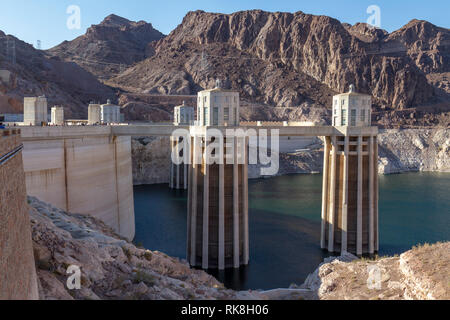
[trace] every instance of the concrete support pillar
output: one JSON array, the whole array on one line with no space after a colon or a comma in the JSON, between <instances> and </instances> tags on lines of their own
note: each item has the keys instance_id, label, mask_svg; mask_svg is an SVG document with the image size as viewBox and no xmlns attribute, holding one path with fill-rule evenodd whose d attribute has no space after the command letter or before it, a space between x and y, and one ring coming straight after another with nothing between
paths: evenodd
<instances>
[{"instance_id":1,"label":"concrete support pillar","mask_svg":"<svg viewBox=\"0 0 450 320\"><path fill-rule=\"evenodd\" d=\"M187 164L183 164L183 187L186 191L187 190L188 182L188 175L189 165Z\"/></svg>"},{"instance_id":2,"label":"concrete support pillar","mask_svg":"<svg viewBox=\"0 0 450 320\"><path fill-rule=\"evenodd\" d=\"M188 182L188 176L187 171L189 170L187 164L182 163L178 165L174 164L171 160L170 169L169 188L174 189L182 189L187 190ZM176 151L179 143L184 143L180 138L170 137L170 144L172 152ZM182 155L179 156L182 157Z\"/></svg>"},{"instance_id":3,"label":"concrete support pillar","mask_svg":"<svg viewBox=\"0 0 450 320\"><path fill-rule=\"evenodd\" d=\"M180 167L184 164L178 164L180 165L176 165L176 189L180 189Z\"/></svg>"},{"instance_id":4,"label":"concrete support pillar","mask_svg":"<svg viewBox=\"0 0 450 320\"><path fill-rule=\"evenodd\" d=\"M196 163L197 153L200 151L198 147L199 137L195 136L193 138L192 151L193 149L192 155L193 155L191 163L192 170L191 168L192 175L191 179L192 183L188 185L191 191L187 192L191 194L190 201L190 205L188 208L188 215L191 219L190 224L190 233L191 238L190 251L190 256L189 254L186 256L191 258L189 260L191 265L196 266L196 239L197 217L197 208L198 194L197 196L198 188L197 182L198 176L198 168L199 164ZM189 220L188 223L189 226Z\"/></svg>"},{"instance_id":5,"label":"concrete support pillar","mask_svg":"<svg viewBox=\"0 0 450 320\"><path fill-rule=\"evenodd\" d=\"M331 137L331 151L325 142L324 177L322 203L322 226L321 248L327 247L329 252L349 252L353 254L360 255L368 253L372 254L378 251L378 197L377 150L376 133L370 132L366 137L362 134L349 135L344 131L341 137Z\"/></svg>"},{"instance_id":6,"label":"concrete support pillar","mask_svg":"<svg viewBox=\"0 0 450 320\"><path fill-rule=\"evenodd\" d=\"M374 145L374 140L373 136L370 136L369 141L369 152L368 156L369 158L369 253L372 254L374 253L374 247L375 243L374 238L374 148L373 143Z\"/></svg>"},{"instance_id":7,"label":"concrete support pillar","mask_svg":"<svg viewBox=\"0 0 450 320\"><path fill-rule=\"evenodd\" d=\"M237 157L238 149L238 139L236 136L234 139L234 152L233 175L233 245L234 243L233 249L233 253L234 269L239 267L239 224L239 172L238 155Z\"/></svg>"},{"instance_id":8,"label":"concrete support pillar","mask_svg":"<svg viewBox=\"0 0 450 320\"><path fill-rule=\"evenodd\" d=\"M203 153L202 163L191 166L188 188L188 238L187 255L189 263L193 266L200 267L204 269L215 269L238 268L249 263L248 228L248 181L247 162L243 164L238 157L238 141L242 137L227 137L227 143L232 145L232 150L227 150L224 145L224 155L228 153L232 156L233 164L225 163L217 163L209 164L205 163L206 147L202 141L203 136L194 136L193 151L193 159L199 151ZM244 143L247 149L247 140L243 140L240 144ZM247 161L247 150L244 156ZM214 151L218 155L217 146Z\"/></svg>"},{"instance_id":9,"label":"concrete support pillar","mask_svg":"<svg viewBox=\"0 0 450 320\"><path fill-rule=\"evenodd\" d=\"M170 158L170 169L169 184L169 188L173 189L174 187L173 181L174 179L174 164ZM173 137L170 137L170 144L171 152L173 152L174 148L174 142Z\"/></svg>"},{"instance_id":10,"label":"concrete support pillar","mask_svg":"<svg viewBox=\"0 0 450 320\"><path fill-rule=\"evenodd\" d=\"M219 270L225 270L225 210L225 194L224 187L225 189L224 173L225 169L224 164L220 164L219 167L219 224L218 222L219 228L218 232L219 242L219 249L218 264Z\"/></svg>"},{"instance_id":11,"label":"concrete support pillar","mask_svg":"<svg viewBox=\"0 0 450 320\"><path fill-rule=\"evenodd\" d=\"M374 178L375 182L374 199L375 197L374 206L374 210L375 230L374 234L375 238L375 251L379 251L379 215L378 206L379 196L378 175L378 149L377 136L373 137L374 141L373 145L374 151L373 159L374 165Z\"/></svg>"},{"instance_id":12,"label":"concrete support pillar","mask_svg":"<svg viewBox=\"0 0 450 320\"><path fill-rule=\"evenodd\" d=\"M192 213L190 209L191 208L192 200L192 188L188 189L187 204L187 209L188 207L187 214L187 225L186 223L187 231L187 239L186 244L187 242L186 251L186 256L187 260L190 260L189 254L191 245L191 230L190 223L192 219ZM186 165L187 167L187 172L188 176L189 184L192 184L192 165ZM193 163L192 160L192 151L190 157L191 164ZM191 142L193 142L191 137Z\"/></svg>"},{"instance_id":13,"label":"concrete support pillar","mask_svg":"<svg viewBox=\"0 0 450 320\"><path fill-rule=\"evenodd\" d=\"M203 229L202 234L203 238L202 249L202 269L208 269L209 265L209 224L209 165L205 162L203 165L203 180L204 178L203 187ZM206 141L205 143L205 150L206 148Z\"/></svg>"},{"instance_id":14,"label":"concrete support pillar","mask_svg":"<svg viewBox=\"0 0 450 320\"><path fill-rule=\"evenodd\" d=\"M357 240L356 247L357 247L356 251L357 255L362 255L362 215L363 183L363 167L362 140L362 136L358 136L357 152L358 162L357 185Z\"/></svg>"},{"instance_id":15,"label":"concrete support pillar","mask_svg":"<svg viewBox=\"0 0 450 320\"><path fill-rule=\"evenodd\" d=\"M325 230L326 232L327 212L327 196L328 190L329 172L329 168L330 138L328 137L324 137L324 157L323 174L322 197L321 225L321 248L324 249L326 248L326 237Z\"/></svg>"},{"instance_id":16,"label":"concrete support pillar","mask_svg":"<svg viewBox=\"0 0 450 320\"><path fill-rule=\"evenodd\" d=\"M342 237L341 242L341 252L347 252L348 232L347 234L348 228L348 179L349 173L348 175L349 153L349 137L347 134L344 139L344 159L343 176L342 207L342 218L341 233Z\"/></svg>"},{"instance_id":17,"label":"concrete support pillar","mask_svg":"<svg viewBox=\"0 0 450 320\"><path fill-rule=\"evenodd\" d=\"M328 224L328 233L329 231L328 240L328 252L334 252L334 239L335 217L335 205L336 191L335 193L336 185L336 165L337 145L337 141L336 136L332 136L332 146L331 169L331 175L330 180L331 178L330 189L330 206Z\"/></svg>"},{"instance_id":18,"label":"concrete support pillar","mask_svg":"<svg viewBox=\"0 0 450 320\"><path fill-rule=\"evenodd\" d=\"M248 211L248 138L244 138L244 156L243 172L242 176L243 180L242 182L243 188L243 212L244 222L243 220L244 228L244 263L246 266L249 262L249 234Z\"/></svg>"}]
</instances>

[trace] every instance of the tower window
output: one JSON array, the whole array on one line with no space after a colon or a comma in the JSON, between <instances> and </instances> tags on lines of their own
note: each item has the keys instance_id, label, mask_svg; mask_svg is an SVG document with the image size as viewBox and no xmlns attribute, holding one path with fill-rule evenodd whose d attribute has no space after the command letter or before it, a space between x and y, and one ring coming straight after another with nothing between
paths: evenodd
<instances>
[{"instance_id":1,"label":"tower window","mask_svg":"<svg viewBox=\"0 0 450 320\"><path fill-rule=\"evenodd\" d=\"M342 109L341 114L341 125L343 126L347 125L347 111L346 109Z\"/></svg>"},{"instance_id":2,"label":"tower window","mask_svg":"<svg viewBox=\"0 0 450 320\"><path fill-rule=\"evenodd\" d=\"M203 120L203 125L209 125L208 116L209 118L209 113L208 108L204 108L203 111L204 111Z\"/></svg>"},{"instance_id":3,"label":"tower window","mask_svg":"<svg viewBox=\"0 0 450 320\"><path fill-rule=\"evenodd\" d=\"M351 126L356 126L356 109L352 109L351 112Z\"/></svg>"},{"instance_id":4,"label":"tower window","mask_svg":"<svg viewBox=\"0 0 450 320\"><path fill-rule=\"evenodd\" d=\"M362 108L361 113L360 121L365 122L365 109L363 109Z\"/></svg>"},{"instance_id":5,"label":"tower window","mask_svg":"<svg viewBox=\"0 0 450 320\"><path fill-rule=\"evenodd\" d=\"M227 107L225 108L224 109L224 121L229 121L229 108Z\"/></svg>"},{"instance_id":6,"label":"tower window","mask_svg":"<svg viewBox=\"0 0 450 320\"><path fill-rule=\"evenodd\" d=\"M214 107L213 110L213 125L218 125L218 107Z\"/></svg>"}]
</instances>

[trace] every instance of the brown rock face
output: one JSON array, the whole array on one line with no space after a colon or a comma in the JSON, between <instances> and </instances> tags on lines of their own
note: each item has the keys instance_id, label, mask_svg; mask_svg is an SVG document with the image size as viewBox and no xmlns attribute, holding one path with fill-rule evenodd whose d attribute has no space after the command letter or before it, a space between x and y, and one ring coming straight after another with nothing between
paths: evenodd
<instances>
[{"instance_id":1,"label":"brown rock face","mask_svg":"<svg viewBox=\"0 0 450 320\"><path fill-rule=\"evenodd\" d=\"M62 61L58 58L49 57L45 52L35 49L30 45L12 36L7 36L0 30L0 69L11 72L10 82L6 83L0 81L0 113L23 113L23 96L37 96L45 94L49 101L49 108L55 105L61 105L65 107L65 118L73 118L87 117L87 105L91 100L104 101L108 98L114 98L114 90L102 84L91 74L83 69L75 63ZM13 55L7 49L7 42L15 44L15 63L13 63Z\"/></svg>"},{"instance_id":2,"label":"brown rock face","mask_svg":"<svg viewBox=\"0 0 450 320\"><path fill-rule=\"evenodd\" d=\"M65 60L75 62L85 69L101 79L108 79L113 75L127 68L131 65L148 57L152 54L151 50L147 48L149 43L164 37L162 33L154 29L151 24L143 21L135 22L126 19L115 15L110 15L103 20L99 25L93 25L88 29L86 34L79 37L71 41L66 41L55 47L47 51L51 55L57 56Z\"/></svg>"},{"instance_id":3,"label":"brown rock face","mask_svg":"<svg viewBox=\"0 0 450 320\"><path fill-rule=\"evenodd\" d=\"M450 94L446 75L449 67L450 31L423 21L412 21L401 29L390 34L385 31L374 29L364 23L350 26L328 17L310 15L302 13L273 13L254 10L227 14L208 13L201 11L189 12L178 27L162 40L152 44L156 54L110 81L118 87L133 87L138 92L170 94L194 94L198 89L212 86L215 77L227 78L231 87L239 89L243 98L253 102L276 106L314 108L322 110L321 115L326 117L333 93L346 91L353 82L360 91L374 95L377 114L375 119L384 124L385 113L397 123L422 124L419 120L427 113L439 115L450 111ZM436 123L431 119L426 124Z\"/></svg>"},{"instance_id":4,"label":"brown rock face","mask_svg":"<svg viewBox=\"0 0 450 320\"><path fill-rule=\"evenodd\" d=\"M162 122L169 122L173 120L173 108L176 106L181 105L184 101L188 106L196 106L197 97L195 95L191 96L187 96L179 95L175 96L155 95L147 95L128 93L122 93L119 98L119 103L122 107L121 113L122 112L128 121L139 121Z\"/></svg>"}]
</instances>

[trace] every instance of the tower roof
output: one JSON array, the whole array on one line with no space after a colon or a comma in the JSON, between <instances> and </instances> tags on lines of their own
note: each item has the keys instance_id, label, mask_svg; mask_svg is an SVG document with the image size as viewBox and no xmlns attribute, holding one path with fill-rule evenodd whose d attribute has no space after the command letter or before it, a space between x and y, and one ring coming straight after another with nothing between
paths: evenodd
<instances>
[{"instance_id":1,"label":"tower roof","mask_svg":"<svg viewBox=\"0 0 450 320\"><path fill-rule=\"evenodd\" d=\"M227 89L219 88L215 87L217 88L203 90L199 92L238 92L237 90Z\"/></svg>"},{"instance_id":2,"label":"tower roof","mask_svg":"<svg viewBox=\"0 0 450 320\"><path fill-rule=\"evenodd\" d=\"M349 86L349 90L348 92L339 94L334 96L334 97L345 96L371 96L371 95L363 93L360 93L356 92L356 88L354 84L352 84Z\"/></svg>"}]
</instances>

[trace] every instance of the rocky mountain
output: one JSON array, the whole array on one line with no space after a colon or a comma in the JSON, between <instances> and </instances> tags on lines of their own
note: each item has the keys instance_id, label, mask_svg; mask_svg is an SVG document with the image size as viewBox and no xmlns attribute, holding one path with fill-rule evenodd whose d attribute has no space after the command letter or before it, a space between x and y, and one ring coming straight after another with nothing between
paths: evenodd
<instances>
[{"instance_id":1,"label":"rocky mountain","mask_svg":"<svg viewBox=\"0 0 450 320\"><path fill-rule=\"evenodd\" d=\"M199 89L213 86L215 78L226 78L232 88L239 89L243 98L249 102L265 106L294 107L300 109L295 114L297 119L308 118L322 118L329 114L332 94L346 91L353 82L359 91L372 94L375 99L374 118L380 125L402 124L407 125L447 125L450 117L450 90L448 79L450 64L450 30L438 27L426 21L413 20L402 28L391 33L359 23L353 26L341 23L330 17L297 13L265 12L257 9L230 14L209 13L201 11L189 12L178 27L165 38L150 44L155 54L111 80L109 84L128 90L143 93L176 94L194 94Z\"/></svg>"},{"instance_id":2,"label":"rocky mountain","mask_svg":"<svg viewBox=\"0 0 450 320\"><path fill-rule=\"evenodd\" d=\"M1 93L0 104L8 112L21 112L21 95L44 93L51 95L57 103L70 106L69 115L76 117L85 117L85 104L91 100L104 100L114 94L112 89L100 84L98 80L120 92L118 99L128 120L170 121L173 106L180 102L173 95L192 101L199 90L214 87L216 78L224 80L225 86L239 90L241 95L241 115L243 120L303 120L330 123L331 95L348 90L350 84L355 84L358 91L371 94L374 98L373 121L380 126L390 127L429 126L448 126L450 122L450 30L438 27L426 21L414 20L392 34L360 22L352 26L329 17L311 15L300 12L288 13L251 10L229 14L209 13L201 11L189 12L178 27L166 37L144 21L135 22L113 15L107 16L101 24L91 26L86 34L44 52L18 41L17 55L19 71L8 65L7 48L0 48L0 58L6 70L12 71L12 78L0 82ZM19 82L24 76L26 84Z\"/></svg>"},{"instance_id":3,"label":"rocky mountain","mask_svg":"<svg viewBox=\"0 0 450 320\"><path fill-rule=\"evenodd\" d=\"M85 34L71 41L65 41L59 45L47 51L51 55L60 57L61 59L74 62L101 79L107 79L119 72L126 69L135 63L145 59L153 54L152 48L147 45L154 40L159 40L165 36L150 24L144 21L134 22L115 15L109 15L100 24L91 26Z\"/></svg>"},{"instance_id":4,"label":"rocky mountain","mask_svg":"<svg viewBox=\"0 0 450 320\"><path fill-rule=\"evenodd\" d=\"M49 106L60 105L65 106L65 118L72 118L87 117L87 106L90 101L104 101L108 98L115 98L115 92L110 88L102 84L91 74L75 63L63 61L56 57L49 56L44 52L36 49L31 45L0 31L0 75L0 113L23 113L23 96L37 96L45 94L48 98Z\"/></svg>"}]
</instances>

